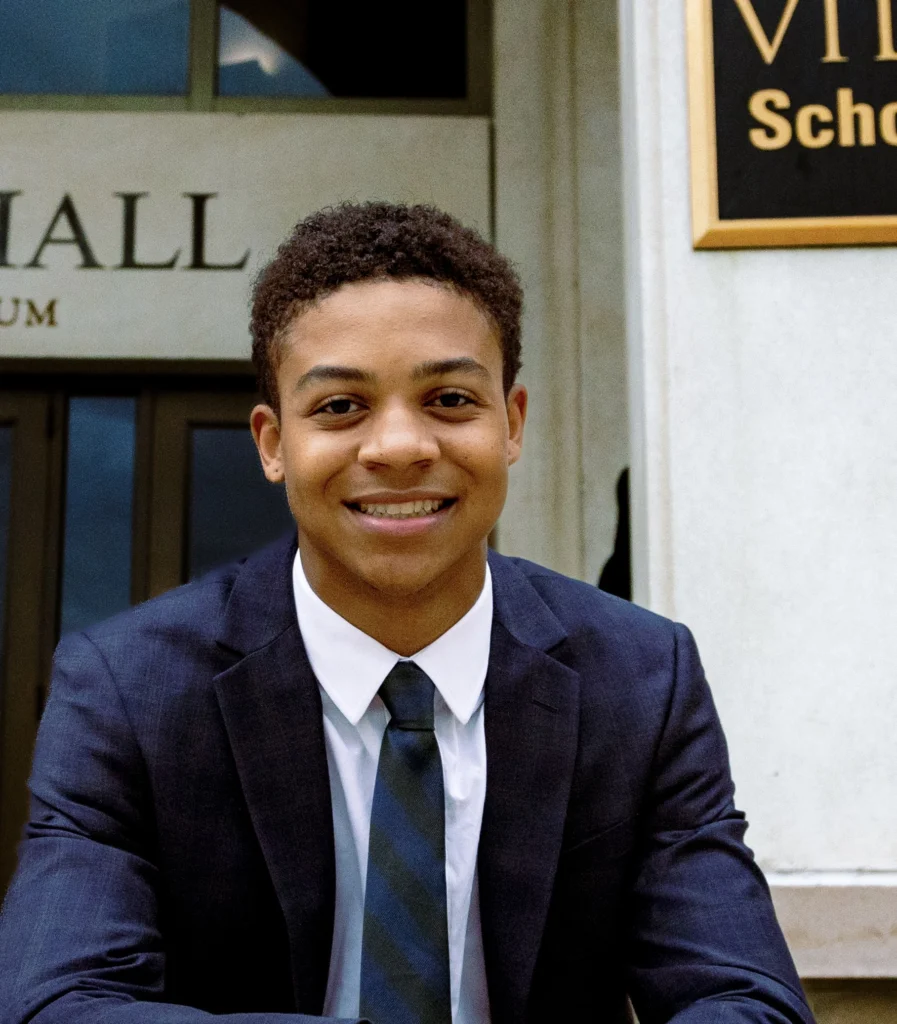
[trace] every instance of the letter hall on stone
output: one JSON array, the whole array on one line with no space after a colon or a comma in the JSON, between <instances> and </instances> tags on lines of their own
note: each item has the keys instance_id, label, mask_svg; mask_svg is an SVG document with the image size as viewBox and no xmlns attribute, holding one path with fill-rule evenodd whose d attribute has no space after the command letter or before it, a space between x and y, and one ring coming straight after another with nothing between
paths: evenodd
<instances>
[{"instance_id":1,"label":"letter hall on stone","mask_svg":"<svg viewBox=\"0 0 897 1024\"><path fill-rule=\"evenodd\" d=\"M180 198L189 202L184 220L189 221L186 234L189 245L189 261L181 261L182 245L165 255L143 253L140 244L140 226L142 218L152 218L152 197L145 191L117 191L113 196L121 201L121 237L120 260L104 253L98 253L90 238L90 225L85 223L71 193L66 193L53 211L41 236L35 239L20 238L16 225L16 206L29 198L23 189L0 189L0 269L21 267L38 270L46 269L50 248L65 248L74 258L75 269L92 270L108 269L117 270L163 271L179 268L194 271L239 271L244 269L251 254L249 247L236 259L222 259L208 252L208 221L212 201L219 198L218 192L184 192ZM16 262L13 257L14 249L32 245L30 258Z\"/></svg>"}]
</instances>

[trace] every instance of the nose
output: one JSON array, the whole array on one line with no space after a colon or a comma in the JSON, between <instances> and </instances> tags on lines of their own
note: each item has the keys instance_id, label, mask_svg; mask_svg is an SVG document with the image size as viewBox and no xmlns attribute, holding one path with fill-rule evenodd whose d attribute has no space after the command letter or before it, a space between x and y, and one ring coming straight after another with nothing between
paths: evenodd
<instances>
[{"instance_id":1,"label":"nose","mask_svg":"<svg viewBox=\"0 0 897 1024\"><path fill-rule=\"evenodd\" d=\"M388 466L404 469L418 464L427 465L437 460L441 452L425 413L418 409L409 407L404 403L394 402L368 418L369 428L359 449L358 460L369 467Z\"/></svg>"}]
</instances>

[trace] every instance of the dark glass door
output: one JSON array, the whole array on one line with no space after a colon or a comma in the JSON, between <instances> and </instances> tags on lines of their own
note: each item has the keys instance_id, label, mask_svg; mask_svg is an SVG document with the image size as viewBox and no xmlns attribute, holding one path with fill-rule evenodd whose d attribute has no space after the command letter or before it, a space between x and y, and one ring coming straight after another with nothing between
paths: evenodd
<instances>
[{"instance_id":1,"label":"dark glass door","mask_svg":"<svg viewBox=\"0 0 897 1024\"><path fill-rule=\"evenodd\" d=\"M48 605L48 586L52 586L52 559L55 552L47 546L47 520L52 506L54 447L50 426L54 409L54 399L46 394L24 392L16 394L0 394L0 888L4 888L14 863L15 846L27 808L26 785L36 727L54 642L51 611Z\"/></svg>"},{"instance_id":2,"label":"dark glass door","mask_svg":"<svg viewBox=\"0 0 897 1024\"><path fill-rule=\"evenodd\" d=\"M59 635L83 629L128 607L132 597L132 577L137 401L135 396L72 396L68 397L65 451L65 490L59 621Z\"/></svg>"},{"instance_id":3,"label":"dark glass door","mask_svg":"<svg viewBox=\"0 0 897 1024\"><path fill-rule=\"evenodd\" d=\"M72 377L57 380L41 391L25 387L0 391L0 895L5 890L15 862L15 850L27 812L27 782L35 734L49 678L53 650L60 634L81 629L258 548L295 527L282 489L265 481L247 423L255 399L250 377L209 380L209 391L185 390L202 379Z\"/></svg>"},{"instance_id":4,"label":"dark glass door","mask_svg":"<svg viewBox=\"0 0 897 1024\"><path fill-rule=\"evenodd\" d=\"M150 546L153 555L148 589L155 595L261 547L295 526L282 488L266 481L247 423L255 396L236 394L181 393L160 396L155 409L153 464L153 499ZM171 530L168 525L177 515L182 529Z\"/></svg>"}]
</instances>

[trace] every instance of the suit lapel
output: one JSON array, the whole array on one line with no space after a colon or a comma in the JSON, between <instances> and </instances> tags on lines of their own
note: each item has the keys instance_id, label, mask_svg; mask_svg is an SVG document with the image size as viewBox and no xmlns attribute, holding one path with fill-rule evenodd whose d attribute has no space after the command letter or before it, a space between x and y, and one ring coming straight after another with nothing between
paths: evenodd
<instances>
[{"instance_id":1,"label":"suit lapel","mask_svg":"<svg viewBox=\"0 0 897 1024\"><path fill-rule=\"evenodd\" d=\"M545 924L559 855L575 761L579 718L579 675L546 653L564 639L566 632L523 574L514 564L497 556L490 556L496 602L485 701L487 764L487 789L478 863L483 937L493 1021L498 1022L524 1020L526 1003Z\"/></svg>"},{"instance_id":2,"label":"suit lapel","mask_svg":"<svg viewBox=\"0 0 897 1024\"><path fill-rule=\"evenodd\" d=\"M320 697L296 621L291 584L291 568L295 545L279 545L246 562L236 578L218 641L241 658L215 679L216 691L250 815L283 912L290 941L294 988L299 1011L321 1013L325 994L333 926L335 874L331 806Z\"/></svg>"}]
</instances>

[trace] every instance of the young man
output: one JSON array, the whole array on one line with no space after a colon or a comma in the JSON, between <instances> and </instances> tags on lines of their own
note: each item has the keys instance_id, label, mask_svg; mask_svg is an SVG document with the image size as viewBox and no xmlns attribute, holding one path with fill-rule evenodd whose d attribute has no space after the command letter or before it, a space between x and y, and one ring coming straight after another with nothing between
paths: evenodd
<instances>
[{"instance_id":1,"label":"young man","mask_svg":"<svg viewBox=\"0 0 897 1024\"><path fill-rule=\"evenodd\" d=\"M688 630L537 566L487 553L487 539L505 500L508 470L520 453L527 395L518 384L521 292L509 264L475 234L434 209L373 204L328 210L301 222L257 284L253 313L254 352L264 400L250 420L267 479L285 484L298 536L62 643L35 757L32 817L0 929L0 1015L6 1024L298 1024L315 1016L391 1024L465 1024L626 1020L628 996L643 1023L811 1022L761 875L743 843L744 818L734 809L725 743Z\"/></svg>"}]
</instances>

